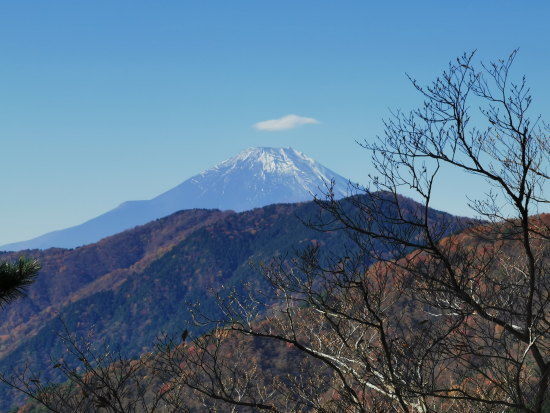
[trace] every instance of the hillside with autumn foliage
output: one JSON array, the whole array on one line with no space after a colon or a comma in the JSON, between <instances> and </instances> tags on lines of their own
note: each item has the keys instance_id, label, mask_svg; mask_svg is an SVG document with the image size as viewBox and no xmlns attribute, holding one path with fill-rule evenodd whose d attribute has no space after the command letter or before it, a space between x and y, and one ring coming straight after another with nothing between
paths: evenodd
<instances>
[{"instance_id":1,"label":"hillside with autumn foliage","mask_svg":"<svg viewBox=\"0 0 550 413\"><path fill-rule=\"evenodd\" d=\"M257 336L242 333L237 325L209 331L185 343L168 339L157 342L157 347L137 359L115 362L109 368L110 375L128 376L127 380L121 380L121 393L126 395L122 403L130 403L135 393L136 381L145 386L140 392L147 395L145 399L152 404L156 394L167 394L166 402L182 403L191 411L224 409L223 394L224 382L229 386L227 397L247 387L248 382L254 382L253 394L248 394L242 399L243 403L261 403L276 410L287 407L294 411L303 411L336 408L339 395L333 388L339 380L324 363L300 350L301 346L315 346L318 340L326 348L334 348L339 337L324 317L309 308L296 309L297 316L294 320L295 336L289 336L285 326L284 313L274 316L270 315L253 322ZM431 258L413 251L407 257L383 263L374 263L362 276L362 282L370 282L373 288L384 279L384 288L399 297L386 310L389 319L399 319L405 315L400 324L410 329L396 344L404 354L416 352L415 345L421 347L421 335L428 335L438 322L437 315L427 319L425 309L417 302L412 302L406 294L401 295L402 286L410 282L400 266L407 261L420 271L430 266ZM516 260L522 243L509 225L476 225L440 241L442 247L462 248L471 253L470 258L485 266L488 251L502 250L506 256ZM305 385L296 378L308 376L308 386L315 386L317 407L300 400L300 386ZM490 378L473 375L458 385L489 389L492 385ZM550 215L546 214L532 219L533 230L550 227ZM449 333L457 340L462 340L473 326L467 319L463 326ZM262 395L262 389L277 388L295 394L295 399L285 399L277 392ZM21 408L20 413L40 412L40 406L34 401ZM504 276L499 266L493 263L487 267L496 280ZM100 378L95 369L85 369L89 383L99 382ZM345 297L341 291L336 293L344 303L361 303L361 297ZM379 340L373 339L371 357L376 358L382 345ZM376 388L363 390L362 398L376 400ZM451 400L438 405L440 409L457 408ZM341 348L338 353L346 357L353 357L353 350ZM349 311L357 317L361 315L361 308L350 308L341 311ZM229 230L233 225L222 225L231 237L236 235ZM208 390L220 397L205 397ZM86 408L94 408L79 395ZM323 242L323 248L331 248L331 242ZM447 372L438 379L445 381ZM371 407L381 409L382 404ZM485 287L480 285L480 295ZM263 336L267 331L271 337Z\"/></svg>"},{"instance_id":2,"label":"hillside with autumn foliage","mask_svg":"<svg viewBox=\"0 0 550 413\"><path fill-rule=\"evenodd\" d=\"M306 221L314 221L321 212L316 203L274 205L241 213L200 210L184 211L105 239L98 243L71 250L57 249L23 252L28 256L38 258L43 264L42 276L31 288L27 297L12 304L6 308L0 330L2 335L0 370L18 369L25 363L35 369L47 371L52 358L64 351L57 333L65 327L75 334L85 336L92 331L95 344L108 343L132 357L150 349L159 333L178 334L190 322L189 303L200 302L204 309L215 311L215 293L222 288L241 287L248 283L262 283L257 265L276 257L294 253L311 245L321 245L334 254L342 254L353 245L344 231L319 232L305 225ZM433 222L447 223L450 229L458 221L449 214L433 211ZM3 409L11 404L12 398L3 392ZM404 200L411 212L419 207L411 200ZM12 259L20 253L4 253L2 259ZM55 374L48 379L56 380Z\"/></svg>"}]
</instances>

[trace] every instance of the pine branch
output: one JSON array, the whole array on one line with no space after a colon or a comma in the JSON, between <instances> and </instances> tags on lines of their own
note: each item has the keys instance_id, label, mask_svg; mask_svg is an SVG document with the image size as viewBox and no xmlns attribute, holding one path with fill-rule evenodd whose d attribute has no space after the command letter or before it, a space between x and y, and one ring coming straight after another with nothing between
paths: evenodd
<instances>
[{"instance_id":1,"label":"pine branch","mask_svg":"<svg viewBox=\"0 0 550 413\"><path fill-rule=\"evenodd\" d=\"M16 299L24 295L26 288L35 281L37 275L41 267L37 260L20 257L18 261L14 263L5 261L0 263L0 307L4 306Z\"/></svg>"}]
</instances>

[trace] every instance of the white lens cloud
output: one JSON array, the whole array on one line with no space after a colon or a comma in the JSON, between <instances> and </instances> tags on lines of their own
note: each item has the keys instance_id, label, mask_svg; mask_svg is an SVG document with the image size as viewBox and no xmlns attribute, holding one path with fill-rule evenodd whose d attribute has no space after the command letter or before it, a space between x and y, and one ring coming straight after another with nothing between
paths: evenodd
<instances>
[{"instance_id":1,"label":"white lens cloud","mask_svg":"<svg viewBox=\"0 0 550 413\"><path fill-rule=\"evenodd\" d=\"M294 114L290 114L277 119L275 119L262 121L254 124L253 127L258 130L263 131L278 131L292 129L302 125L309 124L317 124L320 122L313 118L299 116Z\"/></svg>"}]
</instances>

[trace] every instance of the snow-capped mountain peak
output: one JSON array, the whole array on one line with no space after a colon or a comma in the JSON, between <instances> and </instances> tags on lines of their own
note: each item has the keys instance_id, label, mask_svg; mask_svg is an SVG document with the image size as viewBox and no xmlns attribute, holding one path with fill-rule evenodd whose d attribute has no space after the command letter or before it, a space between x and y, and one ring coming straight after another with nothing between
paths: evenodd
<instances>
[{"instance_id":1,"label":"snow-capped mountain peak","mask_svg":"<svg viewBox=\"0 0 550 413\"><path fill-rule=\"evenodd\" d=\"M268 174L291 175L296 175L301 171L305 171L313 173L324 179L330 179L330 177L324 175L321 170L323 167L319 168L320 164L304 154L292 148L253 147L246 150L233 157L226 160L220 163L213 168L205 171L200 175L216 170L228 172L237 169L246 169L256 172L261 171Z\"/></svg>"},{"instance_id":2,"label":"snow-capped mountain peak","mask_svg":"<svg viewBox=\"0 0 550 413\"><path fill-rule=\"evenodd\" d=\"M306 155L292 148L255 147L246 150L228 159L190 179L203 193L224 194L218 201L212 200L213 203L218 203L220 208L232 209L240 211L273 203L306 201L312 199L314 195L321 196L333 179L335 183L334 189L336 197L342 197L346 195L348 181L338 174L325 167ZM175 191L182 186L187 186L188 180L180 186L168 192L173 196ZM232 193L239 198L233 199Z\"/></svg>"},{"instance_id":3,"label":"snow-capped mountain peak","mask_svg":"<svg viewBox=\"0 0 550 413\"><path fill-rule=\"evenodd\" d=\"M18 250L30 248L74 247L97 241L102 238L184 209L201 208L242 211L277 203L291 203L311 200L315 196L323 196L332 180L334 194L338 199L347 195L348 180L320 164L304 154L291 148L279 148L260 147L248 149L185 181L174 188L150 200L125 202L118 207L106 213L77 226L46 234L32 240L6 245L0 248L10 250Z\"/></svg>"},{"instance_id":4,"label":"snow-capped mountain peak","mask_svg":"<svg viewBox=\"0 0 550 413\"><path fill-rule=\"evenodd\" d=\"M274 173L286 175L292 175L297 173L304 165L307 169L311 169L316 163L313 159L308 157L302 153L291 148L252 147L227 160L222 162L216 166L217 169L232 168L238 167L239 164L249 165L250 169L255 169L258 165L265 173Z\"/></svg>"}]
</instances>

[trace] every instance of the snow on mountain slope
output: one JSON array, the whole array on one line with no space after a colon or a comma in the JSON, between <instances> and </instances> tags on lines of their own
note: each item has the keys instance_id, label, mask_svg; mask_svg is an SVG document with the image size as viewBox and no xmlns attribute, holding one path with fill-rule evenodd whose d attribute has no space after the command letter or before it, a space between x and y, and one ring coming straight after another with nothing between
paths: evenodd
<instances>
[{"instance_id":1,"label":"snow on mountain slope","mask_svg":"<svg viewBox=\"0 0 550 413\"><path fill-rule=\"evenodd\" d=\"M153 201L160 204L177 204L184 199L194 207L204 207L242 211L274 203L297 202L311 200L314 194L320 195L331 178L336 181L337 193L339 197L345 196L347 188L347 180L301 153L290 148L251 148L186 181L173 189L157 197Z\"/></svg>"},{"instance_id":2,"label":"snow on mountain slope","mask_svg":"<svg viewBox=\"0 0 550 413\"><path fill-rule=\"evenodd\" d=\"M330 181L335 180L334 193L337 198L347 196L348 180L320 164L302 153L291 148L264 148L249 148L229 159L189 179L172 189L150 200L125 202L118 207L108 212L77 226L49 233L30 240L0 246L1 250L43 249L51 247L71 248L95 242L102 238L170 214L183 209L201 208L243 211L275 203L290 203L311 200L314 195L322 195Z\"/></svg>"}]
</instances>

